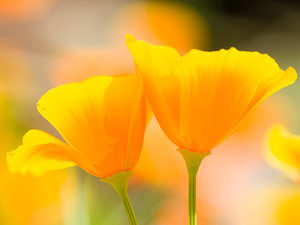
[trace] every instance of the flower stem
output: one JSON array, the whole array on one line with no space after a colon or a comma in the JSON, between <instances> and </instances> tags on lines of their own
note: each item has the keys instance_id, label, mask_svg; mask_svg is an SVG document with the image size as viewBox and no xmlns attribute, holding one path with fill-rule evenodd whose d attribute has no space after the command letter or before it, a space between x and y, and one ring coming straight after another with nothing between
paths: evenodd
<instances>
[{"instance_id":1,"label":"flower stem","mask_svg":"<svg viewBox=\"0 0 300 225\"><path fill-rule=\"evenodd\" d=\"M130 172L122 171L115 174L109 177L108 177L101 179L102 181L107 183L111 185L118 194L121 200L127 215L130 225L138 225L137 220L130 202L127 189L128 189L128 182L132 172Z\"/></svg>"},{"instance_id":2,"label":"flower stem","mask_svg":"<svg viewBox=\"0 0 300 225\"><path fill-rule=\"evenodd\" d=\"M188 196L189 206L188 211L189 225L197 225L197 217L196 196L196 180L199 167L202 161L206 156L210 154L209 152L201 153L193 152L183 149L179 149L179 151L182 155L185 161L187 167L188 175L188 183L189 181L188 188Z\"/></svg>"}]
</instances>

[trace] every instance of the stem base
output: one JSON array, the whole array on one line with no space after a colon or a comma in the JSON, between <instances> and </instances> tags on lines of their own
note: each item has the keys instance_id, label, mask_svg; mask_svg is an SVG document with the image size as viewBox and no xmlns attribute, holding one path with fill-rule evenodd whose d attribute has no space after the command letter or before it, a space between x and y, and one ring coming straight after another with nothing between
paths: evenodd
<instances>
[{"instance_id":1,"label":"stem base","mask_svg":"<svg viewBox=\"0 0 300 225\"><path fill-rule=\"evenodd\" d=\"M187 167L188 173L188 177L189 181L188 188L189 213L188 211L189 218L189 225L197 225L197 218L196 197L196 179L199 167L202 161L206 156L210 154L210 152L201 153L193 152L183 149L181 149L177 150L181 153L185 161Z\"/></svg>"},{"instance_id":2,"label":"stem base","mask_svg":"<svg viewBox=\"0 0 300 225\"><path fill-rule=\"evenodd\" d=\"M127 215L130 225L138 225L137 220L130 202L127 189L128 189L128 183L129 179L133 172L129 171L121 171L109 177L107 177L100 180L111 185L118 194L121 200Z\"/></svg>"}]
</instances>

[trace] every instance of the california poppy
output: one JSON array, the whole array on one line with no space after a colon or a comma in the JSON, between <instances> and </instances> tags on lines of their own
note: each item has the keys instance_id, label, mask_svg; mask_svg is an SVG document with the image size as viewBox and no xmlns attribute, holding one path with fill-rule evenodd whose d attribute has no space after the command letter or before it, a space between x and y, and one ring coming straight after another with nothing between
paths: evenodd
<instances>
[{"instance_id":1,"label":"california poppy","mask_svg":"<svg viewBox=\"0 0 300 225\"><path fill-rule=\"evenodd\" d=\"M294 82L297 76L295 71L291 66L285 71L281 70L277 64L270 56L256 52L239 51L234 48L212 52L196 50L192 50L182 57L175 49L164 46L156 46L140 41L135 41L133 36L127 35L127 44L136 64L136 70L144 78L146 93L154 113L164 132L179 148L201 153L209 151L224 140L233 130L256 106L273 93Z\"/></svg>"},{"instance_id":2,"label":"california poppy","mask_svg":"<svg viewBox=\"0 0 300 225\"><path fill-rule=\"evenodd\" d=\"M164 132L177 147L182 154L188 167L189 179L190 224L196 224L195 188L196 184L196 176L201 160L217 145L227 138L246 116L259 105L266 98L280 89L293 83L297 77L295 70L290 66L286 71L281 70L277 64L270 56L256 52L239 51L234 48L212 52L193 49L182 57L176 50L170 47L152 45L142 41L136 41L132 35L126 35L127 45L133 57L136 67L136 71L144 80L146 94L155 116Z\"/></svg>"},{"instance_id":3,"label":"california poppy","mask_svg":"<svg viewBox=\"0 0 300 225\"><path fill-rule=\"evenodd\" d=\"M49 121L59 132L66 142L66 143L51 135L39 130L31 130L23 137L23 144L14 151L8 152L7 157L9 167L12 172L30 173L38 175L50 170L63 168L77 165L89 173L101 178L108 183L112 184L121 197L122 201L128 201L127 190L127 184L131 171L134 167L139 157L142 147L145 127L146 125L146 106L143 88L142 80L135 75L111 76L97 76L84 81L81 83L73 83L59 86L49 91L39 100L37 108L41 115ZM135 220L131 214L131 220ZM125 202L127 207L129 203Z\"/></svg>"}]
</instances>

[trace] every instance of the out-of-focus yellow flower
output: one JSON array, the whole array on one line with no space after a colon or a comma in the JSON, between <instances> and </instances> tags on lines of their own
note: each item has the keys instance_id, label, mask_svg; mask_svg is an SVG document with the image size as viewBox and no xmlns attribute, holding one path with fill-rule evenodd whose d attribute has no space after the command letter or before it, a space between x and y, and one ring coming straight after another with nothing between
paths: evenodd
<instances>
[{"instance_id":1,"label":"out-of-focus yellow flower","mask_svg":"<svg viewBox=\"0 0 300 225\"><path fill-rule=\"evenodd\" d=\"M240 225L253 225L251 224L260 225L295 225L300 224L300 192L298 187L294 185L284 185L276 184L272 183L248 195L247 199L243 200L235 214L234 222L231 224Z\"/></svg>"},{"instance_id":2,"label":"out-of-focus yellow flower","mask_svg":"<svg viewBox=\"0 0 300 225\"><path fill-rule=\"evenodd\" d=\"M278 221L280 225L293 225L300 224L300 213L299 215L300 209L300 194L298 193L297 195L287 198L280 206L278 212Z\"/></svg>"},{"instance_id":3,"label":"out-of-focus yellow flower","mask_svg":"<svg viewBox=\"0 0 300 225\"><path fill-rule=\"evenodd\" d=\"M230 135L240 122L265 99L275 92L293 83L297 77L295 70L290 66L286 71L281 70L275 61L267 55L256 52L239 51L234 48L224 50L209 52L197 50L192 50L182 57L175 49L169 47L152 45L142 41L136 41L132 35L126 35L127 44L135 62L137 73L143 77L146 94L152 107L154 114L163 130L170 140L180 148L194 152L203 153L208 152Z\"/></svg>"},{"instance_id":4,"label":"out-of-focus yellow flower","mask_svg":"<svg viewBox=\"0 0 300 225\"><path fill-rule=\"evenodd\" d=\"M184 4L169 2L131 2L124 5L121 9L116 11L116 15L112 26L115 32L115 37L123 37L127 32L136 35L141 39L148 40L154 43L163 44L176 48L181 52L185 52L192 48L206 49L209 45L209 34L208 27L205 21L198 12Z\"/></svg>"},{"instance_id":5,"label":"out-of-focus yellow flower","mask_svg":"<svg viewBox=\"0 0 300 225\"><path fill-rule=\"evenodd\" d=\"M146 105L143 90L142 80L137 75L126 75L113 77L105 76L100 76L94 77L80 83L73 83L57 87L49 91L39 100L37 108L41 115L45 118L56 128L68 144L40 130L31 130L23 137L23 145L6 155L10 169L13 172L30 173L38 175L50 170L63 168L77 165L89 173L102 178L109 176L121 171L130 171L135 165L139 157L143 141L146 119Z\"/></svg>"},{"instance_id":6,"label":"out-of-focus yellow flower","mask_svg":"<svg viewBox=\"0 0 300 225\"><path fill-rule=\"evenodd\" d=\"M287 129L283 125L277 124L271 128L266 136L266 144L264 154L267 161L276 168L285 173L289 177L295 181L300 183L300 137L289 133Z\"/></svg>"},{"instance_id":7,"label":"out-of-focus yellow flower","mask_svg":"<svg viewBox=\"0 0 300 225\"><path fill-rule=\"evenodd\" d=\"M63 171L56 172L46 175L39 179L33 177L29 175L25 176L11 174L5 166L1 166L0 171L0 176L5 182L2 183L0 187L0 200L1 214L3 214L0 219L0 224L11 225L29 225L46 224L44 225L60 224L62 220L60 196L61 186L67 176ZM4 165L4 159L0 162Z\"/></svg>"},{"instance_id":8,"label":"out-of-focus yellow flower","mask_svg":"<svg viewBox=\"0 0 300 225\"><path fill-rule=\"evenodd\" d=\"M33 18L41 14L48 9L48 8L51 4L53 0L0 0L0 19L4 20L15 21L22 21L24 20Z\"/></svg>"}]
</instances>

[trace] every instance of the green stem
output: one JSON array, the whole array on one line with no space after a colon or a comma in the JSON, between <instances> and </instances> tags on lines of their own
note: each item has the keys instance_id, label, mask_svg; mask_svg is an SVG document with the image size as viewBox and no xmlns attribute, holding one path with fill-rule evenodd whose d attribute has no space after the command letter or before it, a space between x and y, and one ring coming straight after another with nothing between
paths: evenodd
<instances>
[{"instance_id":1,"label":"green stem","mask_svg":"<svg viewBox=\"0 0 300 225\"><path fill-rule=\"evenodd\" d=\"M189 210L189 225L196 225L197 223L197 216L196 199L196 181L197 173L189 173L189 187L188 192Z\"/></svg>"},{"instance_id":2,"label":"green stem","mask_svg":"<svg viewBox=\"0 0 300 225\"><path fill-rule=\"evenodd\" d=\"M179 149L179 151L182 155L185 161L187 167L189 183L188 186L188 196L189 206L188 211L189 225L197 225L197 216L196 197L196 180L199 167L201 163L204 158L205 157L210 154L209 152L201 153L194 152L183 149Z\"/></svg>"},{"instance_id":3,"label":"green stem","mask_svg":"<svg viewBox=\"0 0 300 225\"><path fill-rule=\"evenodd\" d=\"M128 189L128 182L132 172L121 171L109 177L102 179L101 180L111 185L118 194L121 200L127 215L130 225L138 225L137 220L130 202L127 189Z\"/></svg>"}]
</instances>

